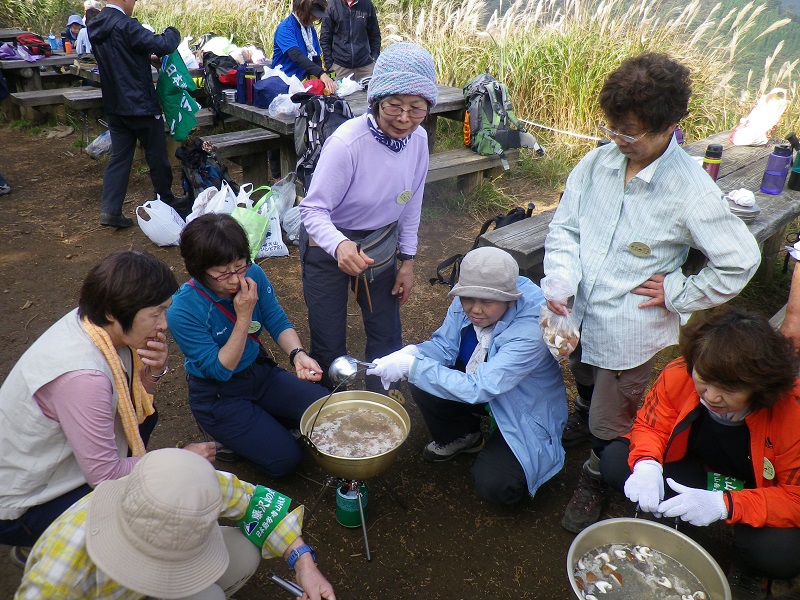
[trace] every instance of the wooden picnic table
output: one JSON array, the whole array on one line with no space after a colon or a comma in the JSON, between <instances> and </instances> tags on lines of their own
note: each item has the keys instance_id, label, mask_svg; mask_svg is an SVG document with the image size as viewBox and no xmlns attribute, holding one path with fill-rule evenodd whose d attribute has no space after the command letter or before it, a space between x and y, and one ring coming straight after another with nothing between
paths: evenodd
<instances>
[{"instance_id":1,"label":"wooden picnic table","mask_svg":"<svg viewBox=\"0 0 800 600\"><path fill-rule=\"evenodd\" d=\"M0 28L0 43L7 42L12 42L16 41L17 37L21 34L28 33L26 30L14 27L10 28Z\"/></svg>"},{"instance_id":2,"label":"wooden picnic table","mask_svg":"<svg viewBox=\"0 0 800 600\"><path fill-rule=\"evenodd\" d=\"M754 278L762 282L769 281L773 275L776 257L783 245L787 226L800 216L800 192L785 189L778 195L762 194L759 189L768 156L776 144L785 143L781 140L773 140L765 146L735 146L730 143L727 131L682 146L684 150L692 156L702 157L708 145L716 143L723 145L723 156L717 183L721 190L726 193L743 188L753 191L760 210L759 215L746 225L762 248L762 262ZM486 233L481 237L480 245L495 246L510 252L518 262L523 273L538 282L543 274L544 242L554 210L549 210L503 228ZM696 272L705 262L705 257L698 250L692 250L685 266L685 272Z\"/></svg>"},{"instance_id":3,"label":"wooden picnic table","mask_svg":"<svg viewBox=\"0 0 800 600\"><path fill-rule=\"evenodd\" d=\"M69 71L74 75L82 79L86 79L95 83L100 83L101 79L100 73L96 65L82 64L71 64L69 67ZM203 77L203 68L188 69L192 78ZM158 75L155 71L153 74L153 79L154 83L157 82Z\"/></svg>"},{"instance_id":4,"label":"wooden picnic table","mask_svg":"<svg viewBox=\"0 0 800 600\"><path fill-rule=\"evenodd\" d=\"M76 58L77 54L65 54L61 52L55 52L50 56L31 63L24 60L10 59L0 60L0 69L9 83L10 92L33 91L42 90L42 69L58 69L71 65Z\"/></svg>"},{"instance_id":5,"label":"wooden picnic table","mask_svg":"<svg viewBox=\"0 0 800 600\"><path fill-rule=\"evenodd\" d=\"M295 170L297 158L295 153L294 140L294 117L271 117L267 109L260 108L247 104L223 102L222 109L225 113L273 132L280 136L281 173L287 173ZM439 96L436 106L431 109L430 114L423 124L428 134L429 147L432 151L435 142L436 132L436 123L438 116L462 121L465 102L462 89L442 85L438 85ZM354 115L358 116L365 113L367 109L367 94L363 89L345 97Z\"/></svg>"}]
</instances>

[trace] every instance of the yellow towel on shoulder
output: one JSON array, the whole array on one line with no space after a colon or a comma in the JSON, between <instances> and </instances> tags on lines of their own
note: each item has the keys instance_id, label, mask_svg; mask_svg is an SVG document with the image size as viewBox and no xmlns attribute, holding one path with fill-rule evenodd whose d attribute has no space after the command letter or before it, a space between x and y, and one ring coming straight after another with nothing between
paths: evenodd
<instances>
[{"instance_id":1,"label":"yellow towel on shoulder","mask_svg":"<svg viewBox=\"0 0 800 600\"><path fill-rule=\"evenodd\" d=\"M111 369L118 394L117 410L120 417L128 444L133 456L143 456L146 452L143 441L139 432L139 426L146 417L154 414L153 396L146 391L142 383L140 375L143 364L135 349L131 349L133 361L132 374L132 381L133 399L128 386L128 379L123 368L122 363L108 333L102 328L90 322L84 316L81 322L84 330L90 339L103 354Z\"/></svg>"}]
</instances>

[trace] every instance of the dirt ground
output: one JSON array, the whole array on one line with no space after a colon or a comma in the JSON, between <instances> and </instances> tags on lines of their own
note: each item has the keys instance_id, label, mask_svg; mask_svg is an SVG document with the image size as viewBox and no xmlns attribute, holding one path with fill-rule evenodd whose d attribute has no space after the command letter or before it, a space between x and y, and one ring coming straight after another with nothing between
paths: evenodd
<instances>
[{"instance_id":1,"label":"dirt ground","mask_svg":"<svg viewBox=\"0 0 800 600\"><path fill-rule=\"evenodd\" d=\"M434 466L422 460L421 449L430 439L418 411L411 400L406 405L412 421L411 433L394 464L377 480L370 481L368 531L372 561L366 561L361 530L341 527L334 518L335 494L330 490L305 528L305 538L315 547L320 567L333 584L339 599L571 598L565 558L574 536L560 526L562 511L570 497L589 447L568 449L566 469L542 487L535 497L512 508L492 506L475 497L469 480L470 456ZM0 199L0 303L3 319L0 329L0 382L28 346L50 325L76 305L79 286L88 270L111 251L121 248L145 249L170 264L181 283L187 279L177 247L158 248L136 227L120 231L98 226L103 163L93 160L71 144L80 134L52 140L0 125L0 147L5 149L0 167L14 191ZM448 303L445 287L427 284L438 262L456 252L467 250L485 215L447 214L427 209L422 218L414 293L402 313L405 342L424 341L440 323ZM161 417L150 445L151 449L201 440L188 406L183 358L175 343L170 344L170 371L156 396ZM261 261L301 339L308 339L296 247L288 258ZM309 455L297 474L279 482L264 478L245 462L217 464L248 481L271 485L310 507L318 497L325 475ZM265 561L237 599L289 598L266 578L270 572L292 578L283 560ZM148 177L141 163L136 163L123 212L130 217L136 205L152 197ZM0 599L12 597L22 573L8 561L6 547L0 553ZM711 527L699 537L725 569L729 558L720 541L726 533ZM540 210L555 201L554 193L534 194L528 186L511 181L509 189L519 188L519 206L533 199ZM606 509L606 516L632 516L632 506L622 498L614 498ZM359 317L353 312L351 353L358 356L364 346ZM426 202L436 203L437 195L454 193L450 187L429 188ZM379 482L392 486L408 505L402 508ZM242 174L232 165L233 176Z\"/></svg>"}]
</instances>

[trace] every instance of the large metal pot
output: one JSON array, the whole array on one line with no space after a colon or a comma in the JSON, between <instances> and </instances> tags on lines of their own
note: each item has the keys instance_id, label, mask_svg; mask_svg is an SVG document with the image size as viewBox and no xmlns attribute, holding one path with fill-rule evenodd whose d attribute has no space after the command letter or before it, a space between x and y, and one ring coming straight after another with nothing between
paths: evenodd
<instances>
[{"instance_id":1,"label":"large metal pot","mask_svg":"<svg viewBox=\"0 0 800 600\"><path fill-rule=\"evenodd\" d=\"M305 442L311 447L316 462L328 473L341 479L356 480L364 480L380 474L392 464L401 446L408 436L411 424L408 414L402 405L390 397L373 392L353 390L333 393L330 397L326 396L318 400L306 409L300 421L300 431ZM393 449L378 455L361 458L348 458L334 456L321 451L310 441L310 435L317 413L321 417L331 412L349 408L355 409L366 408L380 412L388 416L401 428L403 435L401 442Z\"/></svg>"},{"instance_id":2,"label":"large metal pot","mask_svg":"<svg viewBox=\"0 0 800 600\"><path fill-rule=\"evenodd\" d=\"M578 560L586 553L596 548L614 543L644 545L663 553L678 561L693 573L708 592L709 598L716 600L731 600L731 592L726 578L720 567L707 551L696 542L681 532L656 522L635 518L615 518L598 522L579 533L570 546L567 558L567 574L576 598L584 597L577 585L574 575Z\"/></svg>"}]
</instances>

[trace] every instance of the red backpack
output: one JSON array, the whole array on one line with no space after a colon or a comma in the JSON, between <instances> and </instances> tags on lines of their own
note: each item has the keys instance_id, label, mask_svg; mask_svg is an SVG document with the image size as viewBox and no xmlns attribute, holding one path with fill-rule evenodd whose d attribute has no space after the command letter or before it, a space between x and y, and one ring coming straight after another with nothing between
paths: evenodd
<instances>
[{"instance_id":1,"label":"red backpack","mask_svg":"<svg viewBox=\"0 0 800 600\"><path fill-rule=\"evenodd\" d=\"M25 33L17 36L17 44L25 47L31 55L43 55L48 58L52 53L49 43L44 41L44 39L38 35L31 33Z\"/></svg>"}]
</instances>

